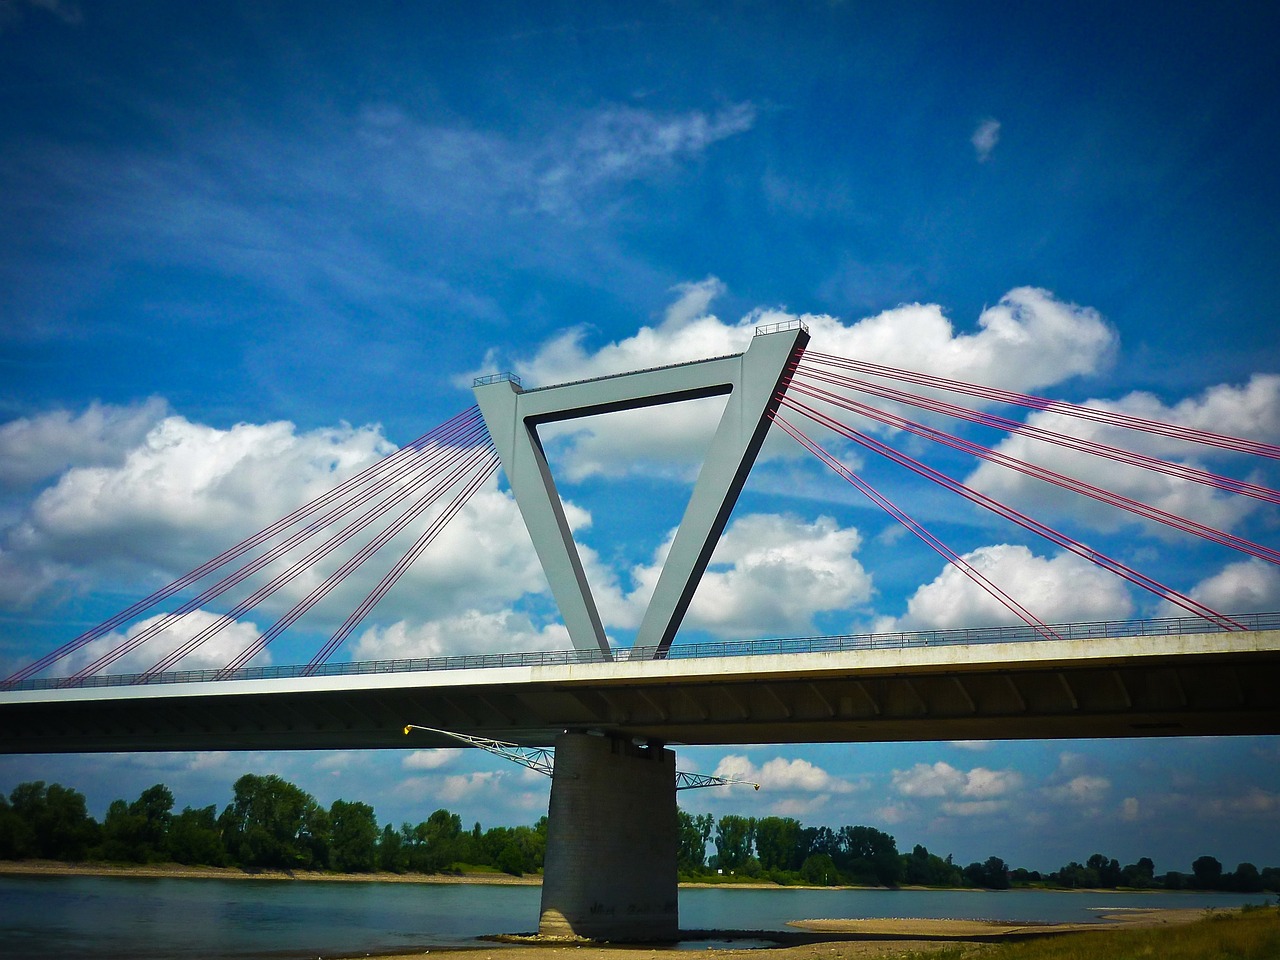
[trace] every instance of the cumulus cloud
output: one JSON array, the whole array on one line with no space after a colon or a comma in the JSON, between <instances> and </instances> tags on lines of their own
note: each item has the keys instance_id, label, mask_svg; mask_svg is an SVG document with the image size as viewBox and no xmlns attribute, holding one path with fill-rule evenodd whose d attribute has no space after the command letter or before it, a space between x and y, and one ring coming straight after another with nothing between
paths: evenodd
<instances>
[{"instance_id":1,"label":"cumulus cloud","mask_svg":"<svg viewBox=\"0 0 1280 960\"><path fill-rule=\"evenodd\" d=\"M714 775L761 784L761 789L768 790L826 794L848 794L863 788L847 780L833 776L825 770L803 759L788 760L782 757L774 757L758 767L743 755L730 754L722 758L715 769Z\"/></svg>"},{"instance_id":2,"label":"cumulus cloud","mask_svg":"<svg viewBox=\"0 0 1280 960\"><path fill-rule=\"evenodd\" d=\"M1050 558L1036 556L1026 546L1004 544L982 547L963 555L963 559L1043 622L1073 622L1128 617L1134 607L1122 580L1080 557L1064 552ZM933 581L919 587L908 601L905 616L880 620L875 628L880 632L923 629L945 629L1018 622L1017 616L953 565L947 565Z\"/></svg>"},{"instance_id":3,"label":"cumulus cloud","mask_svg":"<svg viewBox=\"0 0 1280 960\"><path fill-rule=\"evenodd\" d=\"M970 141L974 149L978 161L983 164L989 159L999 141L1001 122L992 118L988 118L981 121L971 136Z\"/></svg>"},{"instance_id":4,"label":"cumulus cloud","mask_svg":"<svg viewBox=\"0 0 1280 960\"><path fill-rule=\"evenodd\" d=\"M499 784L503 775L497 772L477 772L477 773L453 775L444 778L436 792L440 800L451 803L456 803L493 791Z\"/></svg>"},{"instance_id":5,"label":"cumulus cloud","mask_svg":"<svg viewBox=\"0 0 1280 960\"><path fill-rule=\"evenodd\" d=\"M998 452L1099 486L1135 500L1228 531L1261 508L1261 501L1219 492L1209 486L1079 453L1018 433L1005 438L995 448ZM1280 441L1280 375L1254 375L1244 386L1218 385L1168 406L1149 393L1131 393L1117 400L1092 400L1084 405L1136 417L1269 442ZM1113 531L1132 524L1169 536L1169 529L998 465L982 462L965 482L999 500L1017 506L1034 506L1039 517L1051 513L1070 516L1098 530ZM1027 425L1201 468L1206 460L1232 459L1223 451L1049 412L1037 412L1027 418Z\"/></svg>"},{"instance_id":6,"label":"cumulus cloud","mask_svg":"<svg viewBox=\"0 0 1280 960\"><path fill-rule=\"evenodd\" d=\"M1238 795L1207 798L1200 803L1202 814L1216 818L1231 818L1272 820L1280 811L1280 793L1271 792L1255 786Z\"/></svg>"},{"instance_id":7,"label":"cumulus cloud","mask_svg":"<svg viewBox=\"0 0 1280 960\"><path fill-rule=\"evenodd\" d=\"M892 785L902 796L916 798L947 798L956 806L951 812L959 814L984 812L984 805L1004 798L1022 788L1023 778L1020 773L1010 770L993 770L978 766L966 772L943 761L932 764L919 763L906 770L893 770Z\"/></svg>"},{"instance_id":8,"label":"cumulus cloud","mask_svg":"<svg viewBox=\"0 0 1280 960\"><path fill-rule=\"evenodd\" d=\"M795 314L782 309L754 309L736 322L723 321L710 311L712 301L725 290L717 278L676 287L677 296L658 325L641 327L634 335L596 347L588 346L589 331L581 326L564 332L527 357L507 363L495 353L486 357L486 370L513 368L529 385L544 385L741 352L746 349L757 326L799 320L808 325L813 339L808 349L1018 390L1049 386L1078 375L1095 373L1109 365L1118 342L1114 331L1094 309L1059 300L1049 291L1027 287L1013 289L979 315L975 332L958 332L939 305L915 303L901 306L849 323L826 314ZM567 448L564 454L568 469L579 477L603 470L612 462L632 464L627 468L651 472L656 464L678 463L686 471L693 452L704 448L715 421L673 404L663 408L662 430L646 426L639 412L626 421L612 417L560 426L556 435Z\"/></svg>"},{"instance_id":9,"label":"cumulus cloud","mask_svg":"<svg viewBox=\"0 0 1280 960\"><path fill-rule=\"evenodd\" d=\"M354 645L353 656L359 660L422 658L460 653L511 652L527 650L564 650L572 646L562 625L557 623L541 627L535 626L528 616L511 611L484 612L472 610L459 615L423 622L400 621L387 625L372 626L363 632Z\"/></svg>"},{"instance_id":10,"label":"cumulus cloud","mask_svg":"<svg viewBox=\"0 0 1280 960\"><path fill-rule=\"evenodd\" d=\"M64 469L59 478L24 507L0 538L0 602L12 608L29 606L55 590L90 588L139 574L162 581L177 577L393 451L378 427L339 427L300 432L290 423L244 424L221 430L166 413L162 400L133 408L92 407L78 415L63 413L6 424L0 437L17 465L9 475L32 477L49 470ZM476 641L479 626L494 626L534 646L565 645L553 630L536 638L536 628L498 617L494 624L477 625L474 610L502 611L525 594L545 592L547 584L512 498L491 478L442 532L377 609L385 625L365 637L365 648L395 650L416 646L436 653L448 636ZM304 572L263 605L271 617L318 585L337 563L381 527L373 525L323 563ZM390 560L357 572L334 598L351 598L349 610L389 565ZM448 627L431 631L394 621L420 614L424 608ZM565 510L577 528L589 527L590 515L569 503ZM273 576L304 554L298 549L266 569ZM336 526L306 542L308 552L331 537ZM322 606L312 615L329 624L337 616ZM397 541L407 545L426 518ZM401 549L392 544L384 553L389 557Z\"/></svg>"},{"instance_id":11,"label":"cumulus cloud","mask_svg":"<svg viewBox=\"0 0 1280 960\"><path fill-rule=\"evenodd\" d=\"M854 556L862 541L856 528L844 528L825 515L811 522L784 515L750 514L733 521L720 540L691 603L683 625L733 639L808 630L815 615L825 611L842 609L868 601L872 592L872 578ZM631 572L636 587L623 597L612 580L596 590L602 616L617 627L637 627L655 587L672 540L673 531L650 564L637 566Z\"/></svg>"},{"instance_id":12,"label":"cumulus cloud","mask_svg":"<svg viewBox=\"0 0 1280 960\"><path fill-rule=\"evenodd\" d=\"M1096 805L1104 800L1112 785L1107 778L1095 775L1081 774L1062 784L1046 787L1041 792L1048 799L1054 802L1075 805Z\"/></svg>"},{"instance_id":13,"label":"cumulus cloud","mask_svg":"<svg viewBox=\"0 0 1280 960\"><path fill-rule=\"evenodd\" d=\"M748 515L733 523L721 539L690 606L687 622L690 627L705 629L719 635L740 636L808 630L814 616L824 611L844 609L868 601L872 592L871 577L853 555L860 546L860 536L855 528L843 528L827 516L808 523L786 515Z\"/></svg>"},{"instance_id":14,"label":"cumulus cloud","mask_svg":"<svg viewBox=\"0 0 1280 960\"><path fill-rule=\"evenodd\" d=\"M1225 566L1217 573L1196 584L1190 592L1191 597L1213 609L1229 613L1269 612L1280 609L1280 569L1258 558L1248 558ZM1170 616L1181 615L1181 610L1168 603L1165 613Z\"/></svg>"},{"instance_id":15,"label":"cumulus cloud","mask_svg":"<svg viewBox=\"0 0 1280 960\"><path fill-rule=\"evenodd\" d=\"M19 487L54 477L71 467L98 465L117 466L169 412L167 403L158 397L142 403L126 406L91 403L84 411L77 414L66 410L56 410L11 421L0 426L0 487Z\"/></svg>"},{"instance_id":16,"label":"cumulus cloud","mask_svg":"<svg viewBox=\"0 0 1280 960\"><path fill-rule=\"evenodd\" d=\"M401 762L403 768L409 770L435 770L450 765L456 754L456 750L443 748L416 750L405 756Z\"/></svg>"},{"instance_id":17,"label":"cumulus cloud","mask_svg":"<svg viewBox=\"0 0 1280 960\"><path fill-rule=\"evenodd\" d=\"M144 671L218 620L220 615L204 610L195 610L153 638L141 644L105 669L105 673L135 673ZM232 621L184 657L174 668L184 670L215 669L224 666L259 637L261 630L253 621ZM135 623L123 632L112 632L88 644L69 656L64 662L66 675L73 674L113 649L148 629L163 618L162 614ZM254 660L255 665L265 665L271 662L270 650L266 649Z\"/></svg>"},{"instance_id":18,"label":"cumulus cloud","mask_svg":"<svg viewBox=\"0 0 1280 960\"><path fill-rule=\"evenodd\" d=\"M9 549L69 562L105 564L115 561L139 563L167 570L192 566L228 546L228 530L249 533L269 523L393 450L376 427L341 427L298 433L292 423L240 424L225 430L196 424L180 416L168 416L153 425L116 465L73 467L37 497L25 519L9 535ZM83 417L69 421L73 428Z\"/></svg>"}]
</instances>

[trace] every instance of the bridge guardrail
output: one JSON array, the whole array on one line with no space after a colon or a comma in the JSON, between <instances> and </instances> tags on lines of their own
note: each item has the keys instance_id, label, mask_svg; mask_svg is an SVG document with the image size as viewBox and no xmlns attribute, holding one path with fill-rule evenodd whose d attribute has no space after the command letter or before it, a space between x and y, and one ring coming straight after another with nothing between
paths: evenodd
<instances>
[{"instance_id":1,"label":"bridge guardrail","mask_svg":"<svg viewBox=\"0 0 1280 960\"><path fill-rule=\"evenodd\" d=\"M1004 643L1043 639L1034 628L1021 625L869 634L684 643L671 646L662 659L695 659L766 655L780 655L971 644ZM310 672L310 676L336 676L512 667L552 666L606 662L609 658L595 649L462 655L324 664ZM300 678L309 674L304 665L246 666L224 677L219 669L167 671L144 679L143 674L112 674L91 676L70 683L64 678L32 678L13 685L7 690L40 690L66 687L85 688L238 680ZM1049 625L1062 639L1096 639L1131 636L1152 636L1228 632L1201 618L1144 619ZM1236 615L1231 618L1251 631L1280 629L1280 612ZM656 659L660 652L658 647L615 648L613 660L630 662Z\"/></svg>"}]
</instances>

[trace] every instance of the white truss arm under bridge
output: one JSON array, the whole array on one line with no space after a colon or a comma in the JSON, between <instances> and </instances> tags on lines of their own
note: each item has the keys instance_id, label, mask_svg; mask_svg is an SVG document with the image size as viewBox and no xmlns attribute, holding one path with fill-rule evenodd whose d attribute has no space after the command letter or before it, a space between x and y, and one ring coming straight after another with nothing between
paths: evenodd
<instances>
[{"instance_id":1,"label":"white truss arm under bridge","mask_svg":"<svg viewBox=\"0 0 1280 960\"><path fill-rule=\"evenodd\" d=\"M436 728L407 723L404 728L405 736L416 730L444 736L466 745L478 748L551 778L554 771L554 752L551 748L537 747L524 747L511 742L464 734ZM756 791L760 790L760 783L733 778L676 771L676 790L724 786L739 784L752 786Z\"/></svg>"}]
</instances>

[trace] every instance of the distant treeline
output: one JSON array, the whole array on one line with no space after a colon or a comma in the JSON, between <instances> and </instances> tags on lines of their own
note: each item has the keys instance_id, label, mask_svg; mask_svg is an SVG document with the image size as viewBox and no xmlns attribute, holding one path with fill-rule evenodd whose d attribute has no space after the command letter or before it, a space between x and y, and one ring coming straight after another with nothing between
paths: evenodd
<instances>
[{"instance_id":1,"label":"distant treeline","mask_svg":"<svg viewBox=\"0 0 1280 960\"><path fill-rule=\"evenodd\" d=\"M100 824L88 814L84 795L73 789L40 781L23 783L0 801L0 860L37 859L230 866L248 869L314 870L346 873L389 872L439 873L486 867L514 875L541 872L546 848L547 818L528 826L463 829L462 816L441 808L416 825L379 826L374 809L366 803L337 800L326 810L309 794L280 777L247 774L234 782L232 802L219 813L215 805L175 812L172 792L161 783L148 788L134 801L114 800ZM869 826L809 827L792 818L692 815L679 810L678 870L684 879L765 880L783 884L1007 888L1028 885L1079 888L1194 889L1249 892L1280 891L1280 868L1241 863L1230 873L1212 856L1193 861L1190 873L1157 874L1149 857L1126 866L1099 853L1048 874L1010 867L997 856L962 867L917 845L907 854L899 853L894 837Z\"/></svg>"}]
</instances>

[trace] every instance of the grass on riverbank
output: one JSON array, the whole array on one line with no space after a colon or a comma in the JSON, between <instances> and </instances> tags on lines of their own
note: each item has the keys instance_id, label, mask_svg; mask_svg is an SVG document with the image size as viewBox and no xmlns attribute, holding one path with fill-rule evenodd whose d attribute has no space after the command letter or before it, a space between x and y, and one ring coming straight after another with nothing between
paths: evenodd
<instances>
[{"instance_id":1,"label":"grass on riverbank","mask_svg":"<svg viewBox=\"0 0 1280 960\"><path fill-rule=\"evenodd\" d=\"M910 954L911 960L1070 960L1243 960L1280 960L1280 909L1269 907L1235 912L1208 912L1204 918L1193 923L1174 927L1119 928L1064 935L1014 943L958 947L937 952Z\"/></svg>"}]
</instances>

